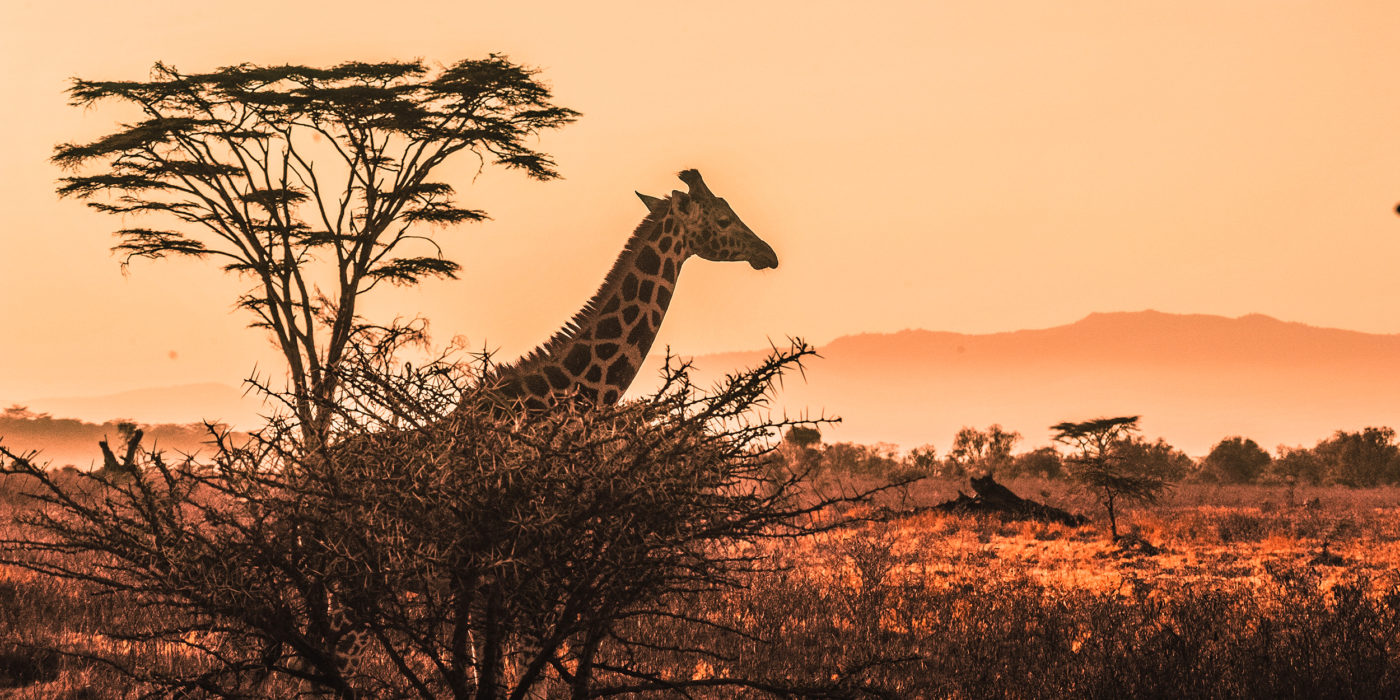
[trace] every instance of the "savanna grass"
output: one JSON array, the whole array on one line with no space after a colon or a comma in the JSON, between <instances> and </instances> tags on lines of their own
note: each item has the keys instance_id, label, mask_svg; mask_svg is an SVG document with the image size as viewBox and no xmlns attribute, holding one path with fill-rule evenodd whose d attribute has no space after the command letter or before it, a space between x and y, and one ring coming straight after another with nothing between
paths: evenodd
<instances>
[{"instance_id":1,"label":"savanna grass","mask_svg":"<svg viewBox=\"0 0 1400 700\"><path fill-rule=\"evenodd\" d=\"M928 514L805 538L776 550L779 571L752 574L744 587L663 601L674 610L715 624L697 626L666 616L641 617L619 627L619 635L647 643L629 647L665 676L700 681L738 676L755 681L746 688L698 683L688 691L695 697L765 697L764 683L826 697L1211 697L1400 697L1400 586L1397 512L1389 490L1319 489L1320 507L1289 505L1283 487L1185 487L1156 506L1128 511L1125 520L1165 551L1156 557L1131 556L1112 547L1105 529ZM110 655L117 642L96 632L112 619L139 620L149 610L62 582L8 568L0 573L0 683L7 697L121 698L148 691L84 655ZM1075 505L1075 494L1054 483L1014 481L1013 490L1058 505ZM130 664L169 665L177 649L149 644L125 647L122 657ZM956 483L920 483L913 497L927 503L954 494ZM30 507L13 483L2 500L7 512ZM45 651L59 640L74 654ZM1319 560L1324 545L1337 560Z\"/></svg>"}]
</instances>

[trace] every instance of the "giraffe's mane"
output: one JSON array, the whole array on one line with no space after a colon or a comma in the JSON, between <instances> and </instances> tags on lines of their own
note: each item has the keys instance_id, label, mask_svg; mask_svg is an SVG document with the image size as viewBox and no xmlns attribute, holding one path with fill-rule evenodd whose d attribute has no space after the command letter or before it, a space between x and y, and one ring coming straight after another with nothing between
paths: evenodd
<instances>
[{"instance_id":1,"label":"giraffe's mane","mask_svg":"<svg viewBox=\"0 0 1400 700\"><path fill-rule=\"evenodd\" d=\"M548 358L573 340L585 322L597 312L609 291L620 285L631 266L633 256L640 245L650 239L669 208L658 207L655 211L650 211L637 226L625 244L598 290L588 302L548 340L516 361L500 367L499 372L517 370ZM668 195L664 201L669 202L674 195Z\"/></svg>"}]
</instances>

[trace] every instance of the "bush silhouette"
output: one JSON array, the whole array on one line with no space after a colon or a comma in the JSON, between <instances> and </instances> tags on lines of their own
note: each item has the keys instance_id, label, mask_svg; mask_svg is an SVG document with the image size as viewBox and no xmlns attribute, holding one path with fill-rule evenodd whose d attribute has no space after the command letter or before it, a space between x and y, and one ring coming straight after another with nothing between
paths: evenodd
<instances>
[{"instance_id":1,"label":"bush silhouette","mask_svg":"<svg viewBox=\"0 0 1400 700\"><path fill-rule=\"evenodd\" d=\"M527 416L506 410L441 410L487 404L491 390L447 366L410 367L393 376L374 366L342 377L342 385L358 391L335 409L340 438L329 447L305 448L294 425L275 424L242 445L217 434L221 447L213 464L171 463L148 454L140 470L119 480L98 471L83 478L101 497L84 498L15 454L6 470L39 480L44 508L27 517L35 534L7 546L4 561L147 605L148 617L114 621L104 634L136 644L167 644L183 650L162 668L134 667L115 654L106 660L137 680L172 692L283 693L298 688L332 692L341 697L583 695L694 687L783 687L784 680L749 676L690 679L653 663L658 656L712 654L705 646L757 634L690 613L689 598L733 589L772 565L761 543L806 535L849 523L845 508L881 489L822 496L803 486L800 473L775 468L769 456L780 430L803 424L756 418L779 374L812 353L800 343L705 393L693 387L683 366L669 368L660 392L642 400L598 408L569 401ZM674 636L661 638L622 633L661 618ZM363 657L346 664L347 636L367 639ZM75 564L74 555L104 561L94 569Z\"/></svg>"}]
</instances>

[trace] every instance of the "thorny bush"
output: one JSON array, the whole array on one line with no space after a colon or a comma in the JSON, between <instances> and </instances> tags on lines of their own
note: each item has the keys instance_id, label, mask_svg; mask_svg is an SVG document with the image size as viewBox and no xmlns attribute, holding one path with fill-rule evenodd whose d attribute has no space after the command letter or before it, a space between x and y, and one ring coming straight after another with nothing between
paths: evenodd
<instances>
[{"instance_id":1,"label":"thorny bush","mask_svg":"<svg viewBox=\"0 0 1400 700\"><path fill-rule=\"evenodd\" d=\"M89 473L78 488L56 481L27 455L9 452L5 471L37 480L39 507L26 511L23 535L4 541L3 561L127 600L150 614L111 621L100 633L133 645L167 644L182 650L162 663L131 664L125 656L84 651L128 675L153 694L235 696L331 691L341 697L521 697L541 693L584 697L636 692L732 687L788 695L792 682L753 673L696 678L650 662L658 653L718 658L725 643L760 641L767 631L698 612L687 601L745 585L752 576L775 568L766 543L829 530L854 521L849 508L883 487L822 495L770 454L780 429L812 422L775 418L763 411L777 379L814 352L800 341L705 391L691 383L687 364L668 361L660 390L644 399L599 408L567 400L528 416L494 401L489 375L438 360L416 368L391 359L406 337L392 332L359 345L342 378L333 439L327 444L305 445L295 425L277 420L244 444L214 432L215 458L207 462L149 454L136 475ZM351 637L367 639L362 657L347 663ZM846 689L843 678L801 690ZM629 635L640 624L669 634Z\"/></svg>"}]
</instances>

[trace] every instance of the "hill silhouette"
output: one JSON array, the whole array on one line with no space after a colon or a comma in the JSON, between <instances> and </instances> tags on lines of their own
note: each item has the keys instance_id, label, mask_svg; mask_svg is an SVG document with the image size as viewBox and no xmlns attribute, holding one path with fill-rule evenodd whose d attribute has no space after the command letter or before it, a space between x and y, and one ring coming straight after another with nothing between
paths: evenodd
<instances>
[{"instance_id":1,"label":"hill silhouette","mask_svg":"<svg viewBox=\"0 0 1400 700\"><path fill-rule=\"evenodd\" d=\"M1263 446L1311 444L1339 429L1357 429L1369 425L1400 425L1400 336L1371 334L1288 323L1258 313L1237 318L1145 312L1095 313L1073 324L1053 328L978 335L918 330L840 337L817 348L824 358L810 363L805 377L788 380L776 406L791 413L825 411L843 417L843 423L825 430L827 441L894 442L907 448L931 442L944 451L959 427L998 424L1024 434L1023 446L1048 443L1049 424L1108 415L1142 415L1145 434L1162 437L1192 455L1204 455L1219 438L1238 434L1253 438ZM755 362L765 353L757 351L694 357L703 379Z\"/></svg>"},{"instance_id":2,"label":"hill silhouette","mask_svg":"<svg viewBox=\"0 0 1400 700\"><path fill-rule=\"evenodd\" d=\"M1338 429L1357 430L1370 425L1400 425L1400 335L1371 334L1290 323L1255 313L1237 318L1144 312L1094 313L1077 322L1051 328L976 335L922 330L842 336L818 347L823 358L808 364L806 379L789 377L775 407L780 411L839 414L844 423L824 429L826 441L891 442L907 448L931 442L945 452L958 428L998 423L1025 436L1021 448L1049 442L1049 424L1108 415L1142 415L1144 432L1199 457L1224 436L1244 435L1271 449L1280 444L1309 446ZM95 442L105 432L115 437L113 416L127 416L141 423L190 424L207 417L243 428L257 426L258 401L220 383L138 390L106 396L22 401L33 410L82 419L0 428L7 446L43 449L55 462L85 465L99 456ZM757 362L766 352L756 350L696 356L700 382ZM647 392L662 358L657 351L631 393ZM172 449L198 449L197 441L177 440L173 431L161 443Z\"/></svg>"},{"instance_id":3,"label":"hill silhouette","mask_svg":"<svg viewBox=\"0 0 1400 700\"><path fill-rule=\"evenodd\" d=\"M247 396L242 389L213 382L138 389L105 395L34 398L17 402L35 411L49 413L53 415L100 423L118 416L131 416L142 422L181 424L212 420L242 427L252 427L260 422L257 415L261 401L256 395Z\"/></svg>"}]
</instances>

